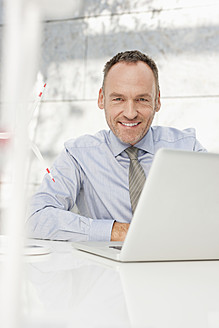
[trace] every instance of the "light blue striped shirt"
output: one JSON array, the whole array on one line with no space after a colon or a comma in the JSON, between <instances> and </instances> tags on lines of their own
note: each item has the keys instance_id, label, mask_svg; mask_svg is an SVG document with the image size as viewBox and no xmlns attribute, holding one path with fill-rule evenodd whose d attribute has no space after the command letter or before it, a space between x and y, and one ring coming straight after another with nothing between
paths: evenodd
<instances>
[{"instance_id":1,"label":"light blue striped shirt","mask_svg":"<svg viewBox=\"0 0 219 328\"><path fill-rule=\"evenodd\" d=\"M131 145L123 143L110 131L103 130L94 135L86 135L66 142L64 150L54 163L51 172L55 179L55 184L46 174L39 190L32 199L31 212L28 222L29 237L36 238L59 240L101 240L110 241L112 226L115 221L130 223L132 215L129 192L129 158L124 150ZM172 128L155 126L150 128L148 132L135 146L139 148L139 161L142 166L147 178L156 151L160 148L182 149L192 151L206 151L197 140L194 129L187 129L182 131ZM80 214L71 212L76 203Z\"/></svg>"}]
</instances>

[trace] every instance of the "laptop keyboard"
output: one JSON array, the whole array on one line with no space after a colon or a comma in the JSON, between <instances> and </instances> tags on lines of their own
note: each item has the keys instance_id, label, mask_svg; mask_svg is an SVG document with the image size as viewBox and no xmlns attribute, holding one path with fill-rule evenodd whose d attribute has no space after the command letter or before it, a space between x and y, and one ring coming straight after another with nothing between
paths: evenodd
<instances>
[{"instance_id":1,"label":"laptop keyboard","mask_svg":"<svg viewBox=\"0 0 219 328\"><path fill-rule=\"evenodd\" d=\"M109 246L109 248L118 249L116 250L121 250L122 248L122 246Z\"/></svg>"}]
</instances>

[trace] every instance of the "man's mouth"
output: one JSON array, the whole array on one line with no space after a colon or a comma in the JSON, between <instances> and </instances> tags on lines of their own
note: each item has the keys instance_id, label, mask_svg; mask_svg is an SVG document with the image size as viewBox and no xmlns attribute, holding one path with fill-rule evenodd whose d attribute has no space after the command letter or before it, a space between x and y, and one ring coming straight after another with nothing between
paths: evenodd
<instances>
[{"instance_id":1,"label":"man's mouth","mask_svg":"<svg viewBox=\"0 0 219 328\"><path fill-rule=\"evenodd\" d=\"M139 125L137 124L141 124L139 123L141 122L131 123L120 122L121 125L129 127L133 127Z\"/></svg>"}]
</instances>

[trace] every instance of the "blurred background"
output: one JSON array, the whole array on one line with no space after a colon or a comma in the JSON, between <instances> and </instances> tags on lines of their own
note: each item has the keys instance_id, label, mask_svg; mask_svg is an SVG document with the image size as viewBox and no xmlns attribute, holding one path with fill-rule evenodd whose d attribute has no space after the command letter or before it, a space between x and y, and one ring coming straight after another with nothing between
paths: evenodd
<instances>
[{"instance_id":1,"label":"blurred background","mask_svg":"<svg viewBox=\"0 0 219 328\"><path fill-rule=\"evenodd\" d=\"M69 5L69 10L63 15L56 11L46 11L42 16L42 29L35 86L35 99L38 95L38 91L46 83L42 100L35 113L31 123L30 130L31 137L39 148L44 158L50 166L61 151L66 140L85 134L92 134L101 129L107 129L103 111L98 110L97 101L98 92L102 82L102 72L105 62L118 52L137 49L151 56L156 62L159 69L162 107L152 124L157 125L172 126L181 129L192 127L196 128L198 140L210 151L219 153L219 82L219 1L202 0L81 0L76 7ZM29 171L29 189L30 195L34 192L40 183L44 174L40 163L30 149L27 160L30 160ZM4 27L3 4L0 0L0 48L2 43L2 34ZM7 174L1 174L1 189L8 185ZM2 67L2 56L0 62Z\"/></svg>"},{"instance_id":2,"label":"blurred background","mask_svg":"<svg viewBox=\"0 0 219 328\"><path fill-rule=\"evenodd\" d=\"M57 0L0 0L0 88L1 92L0 107L0 234L4 233L3 222L7 227L6 232L11 238L8 260L0 277L0 318L5 328L16 328L21 327L17 322L20 318L21 304L22 266L19 260L22 252L22 241L28 200L38 187L45 173L46 166L35 156L29 144L30 139L39 149L49 168L61 151L66 140L85 134L93 134L102 129L108 129L103 112L97 106L98 91L102 83L104 63L118 52L137 49L151 56L157 63L160 75L161 109L155 118L153 124L175 127L181 129L192 127L196 129L198 139L208 151L219 153L219 0ZM27 122L32 115L31 123Z\"/></svg>"}]
</instances>

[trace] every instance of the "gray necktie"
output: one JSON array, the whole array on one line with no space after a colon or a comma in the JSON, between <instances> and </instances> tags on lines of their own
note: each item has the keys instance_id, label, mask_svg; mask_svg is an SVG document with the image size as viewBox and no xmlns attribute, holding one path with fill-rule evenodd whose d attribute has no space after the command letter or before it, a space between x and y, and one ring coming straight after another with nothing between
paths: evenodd
<instances>
[{"instance_id":1,"label":"gray necktie","mask_svg":"<svg viewBox=\"0 0 219 328\"><path fill-rule=\"evenodd\" d=\"M129 174L129 189L130 197L132 208L132 210L133 214L135 210L141 193L146 179L143 169L138 160L138 148L132 146L132 147L127 148L125 151L128 155L130 159Z\"/></svg>"}]
</instances>

